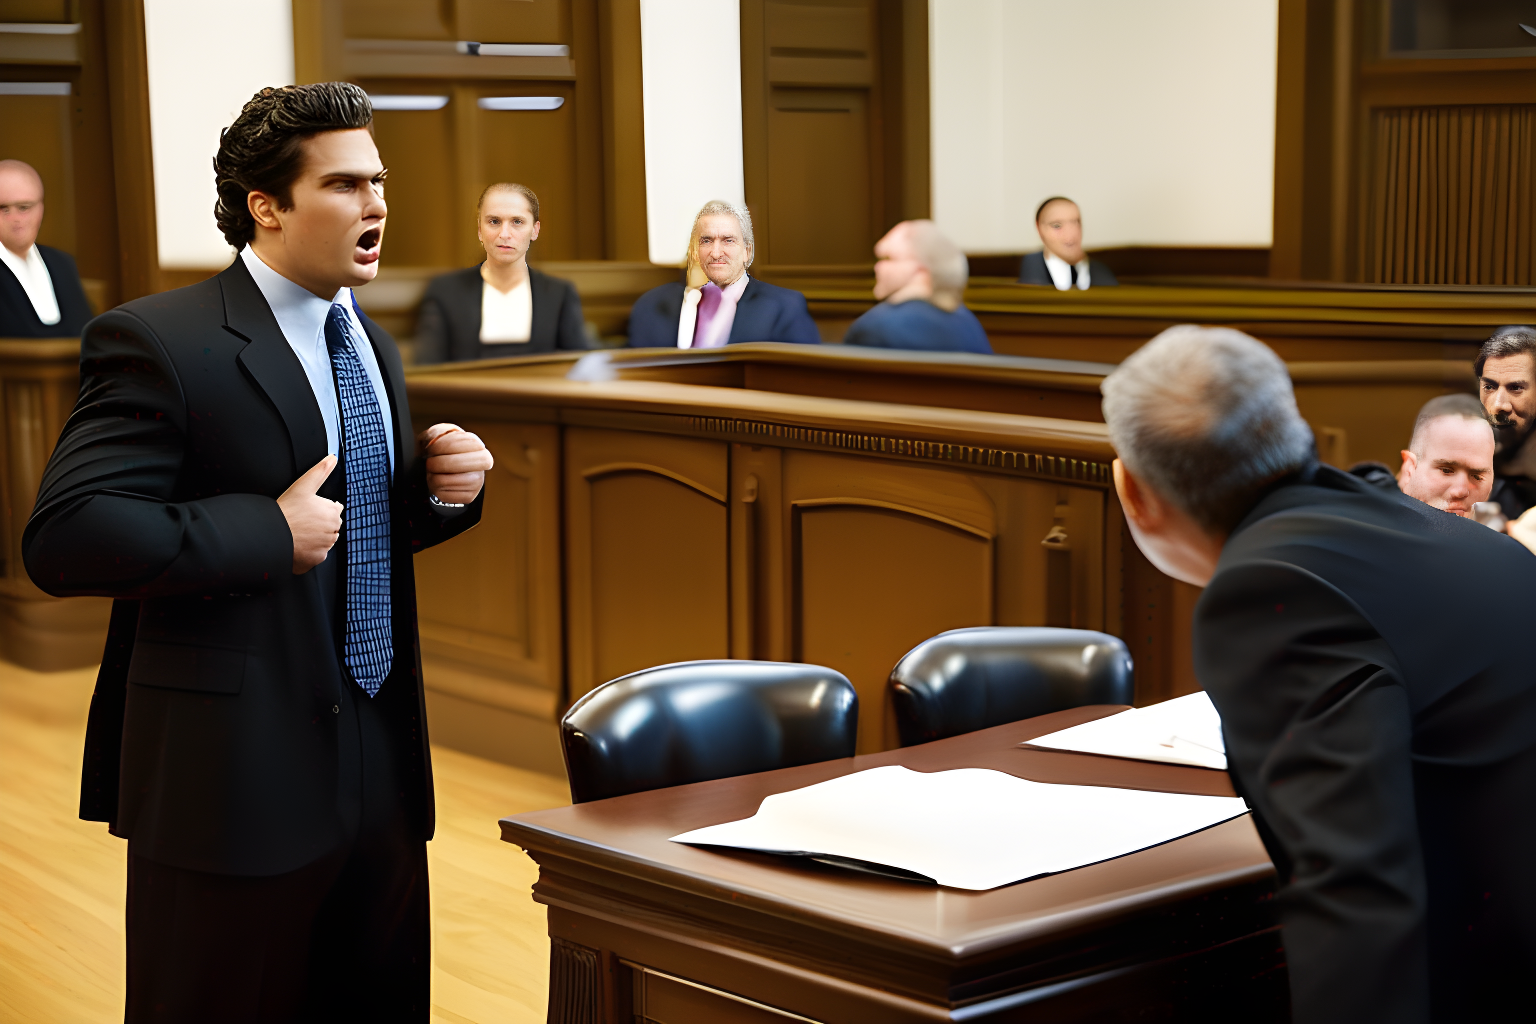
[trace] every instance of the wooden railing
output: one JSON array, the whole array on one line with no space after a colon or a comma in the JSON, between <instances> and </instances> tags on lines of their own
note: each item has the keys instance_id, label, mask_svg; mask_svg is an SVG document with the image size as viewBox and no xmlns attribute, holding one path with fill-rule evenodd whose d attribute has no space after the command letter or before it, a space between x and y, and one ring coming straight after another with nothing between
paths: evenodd
<instances>
[{"instance_id":1,"label":"wooden railing","mask_svg":"<svg viewBox=\"0 0 1536 1024\"><path fill-rule=\"evenodd\" d=\"M91 664L100 657L109 605L105 600L93 598L58 600L45 595L28 578L22 558L21 541L47 461L75 402L79 386L79 339L0 339L0 414L3 418L4 442L0 447L0 528L4 543L0 572L0 658L37 670L52 670Z\"/></svg>"}]
</instances>

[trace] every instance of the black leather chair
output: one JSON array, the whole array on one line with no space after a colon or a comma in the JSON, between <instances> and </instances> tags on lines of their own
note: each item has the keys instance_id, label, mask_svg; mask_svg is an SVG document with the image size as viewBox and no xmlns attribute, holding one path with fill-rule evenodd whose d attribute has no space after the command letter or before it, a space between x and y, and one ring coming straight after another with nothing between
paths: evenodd
<instances>
[{"instance_id":1,"label":"black leather chair","mask_svg":"<svg viewBox=\"0 0 1536 1024\"><path fill-rule=\"evenodd\" d=\"M1123 641L1110 635L1088 630L1041 627L978 627L948 631L924 641L901 659L888 680L902 746L909 746L1069 708L1094 704L1133 704L1134 696L1133 662Z\"/></svg>"},{"instance_id":2,"label":"black leather chair","mask_svg":"<svg viewBox=\"0 0 1536 1024\"><path fill-rule=\"evenodd\" d=\"M851 683L837 671L815 665L739 660L681 662L633 673L598 686L575 703L561 720L562 742L573 802L580 803L619 795L848 757L855 753L859 701Z\"/></svg>"}]
</instances>

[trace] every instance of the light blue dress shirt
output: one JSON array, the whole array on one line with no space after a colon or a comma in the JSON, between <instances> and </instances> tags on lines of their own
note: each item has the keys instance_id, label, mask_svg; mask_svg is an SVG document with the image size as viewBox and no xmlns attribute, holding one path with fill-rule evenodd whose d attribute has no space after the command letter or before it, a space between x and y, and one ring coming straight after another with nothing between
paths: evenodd
<instances>
[{"instance_id":1,"label":"light blue dress shirt","mask_svg":"<svg viewBox=\"0 0 1536 1024\"><path fill-rule=\"evenodd\" d=\"M308 378L326 428L328 454L339 455L342 435L335 382L324 330L331 305L336 302L345 309L359 358L371 383L383 414L391 475L396 465L393 412L373 347L355 312L350 289L342 287L331 302L323 299L268 267L248 244L239 254L272 311L285 338L299 360ZM301 466L300 474L311 467Z\"/></svg>"}]
</instances>

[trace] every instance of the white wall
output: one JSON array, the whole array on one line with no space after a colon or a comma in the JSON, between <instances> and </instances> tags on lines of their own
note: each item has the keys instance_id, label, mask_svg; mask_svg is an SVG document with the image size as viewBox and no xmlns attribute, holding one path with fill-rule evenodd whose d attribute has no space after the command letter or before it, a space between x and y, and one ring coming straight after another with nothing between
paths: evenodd
<instances>
[{"instance_id":1,"label":"white wall","mask_svg":"<svg viewBox=\"0 0 1536 1024\"><path fill-rule=\"evenodd\" d=\"M742 142L739 5L733 0L641 0L643 98L649 253L653 263L680 265L685 259L689 235L697 210L712 198L745 203Z\"/></svg>"},{"instance_id":2,"label":"white wall","mask_svg":"<svg viewBox=\"0 0 1536 1024\"><path fill-rule=\"evenodd\" d=\"M1040 200L1058 193L1077 199L1083 212L1085 243L1091 248L1136 244L1268 246L1271 236L1277 25L1276 0L930 0L933 208L937 222L968 252L1018 252L1040 248L1032 217Z\"/></svg>"},{"instance_id":3,"label":"white wall","mask_svg":"<svg viewBox=\"0 0 1536 1024\"><path fill-rule=\"evenodd\" d=\"M215 191L212 161L218 147L220 130L229 125L247 100L262 87L292 84L294 77L291 0L145 0L146 36L159 258L162 268L203 268L227 265L233 254L214 224Z\"/></svg>"}]
</instances>

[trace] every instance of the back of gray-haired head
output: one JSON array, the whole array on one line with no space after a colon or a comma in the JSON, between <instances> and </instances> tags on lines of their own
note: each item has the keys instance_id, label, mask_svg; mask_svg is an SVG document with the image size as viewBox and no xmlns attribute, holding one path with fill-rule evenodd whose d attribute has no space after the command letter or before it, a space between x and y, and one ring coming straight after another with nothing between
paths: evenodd
<instances>
[{"instance_id":1,"label":"back of gray-haired head","mask_svg":"<svg viewBox=\"0 0 1536 1024\"><path fill-rule=\"evenodd\" d=\"M1474 363L1474 375L1481 377L1486 360L1492 358L1505 358L1521 354L1536 354L1536 330L1529 326L1519 325L1510 325L1498 328L1483 345Z\"/></svg>"},{"instance_id":2,"label":"back of gray-haired head","mask_svg":"<svg viewBox=\"0 0 1536 1024\"><path fill-rule=\"evenodd\" d=\"M1423 456L1428 425L1433 421L1445 417L1458 417L1488 424L1487 415L1481 403L1469 394L1459 393L1438 396L1427 401L1418 414L1408 448L1417 456Z\"/></svg>"},{"instance_id":3,"label":"back of gray-haired head","mask_svg":"<svg viewBox=\"0 0 1536 1024\"><path fill-rule=\"evenodd\" d=\"M945 237L933 221L924 219L906 222L917 260L929 273L934 291L937 295L959 298L963 293L968 280L968 261L959 247Z\"/></svg>"},{"instance_id":4,"label":"back of gray-haired head","mask_svg":"<svg viewBox=\"0 0 1536 1024\"><path fill-rule=\"evenodd\" d=\"M1183 325L1167 329L1130 356L1102 382L1103 410L1112 443L1122 461L1135 475L1209 531L1224 536L1243 518L1269 483L1308 464L1316 455L1311 430L1299 415L1287 369L1274 351L1237 330Z\"/></svg>"},{"instance_id":5,"label":"back of gray-haired head","mask_svg":"<svg viewBox=\"0 0 1536 1024\"><path fill-rule=\"evenodd\" d=\"M751 266L755 252L753 229L750 214L745 206L726 200L715 199L705 203L696 216L688 244L690 257L698 237L699 224L705 217L717 215L729 215L734 217L740 226L742 243L750 252L745 265Z\"/></svg>"}]
</instances>

